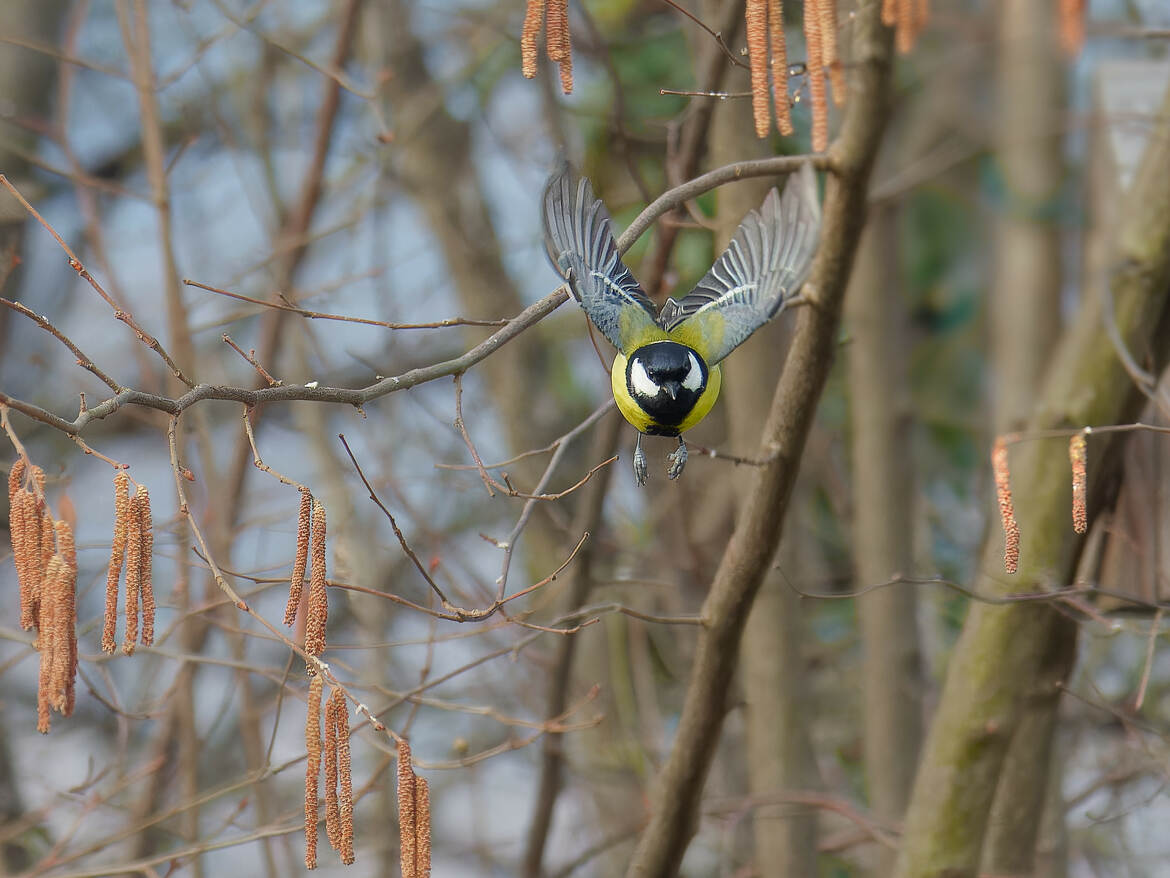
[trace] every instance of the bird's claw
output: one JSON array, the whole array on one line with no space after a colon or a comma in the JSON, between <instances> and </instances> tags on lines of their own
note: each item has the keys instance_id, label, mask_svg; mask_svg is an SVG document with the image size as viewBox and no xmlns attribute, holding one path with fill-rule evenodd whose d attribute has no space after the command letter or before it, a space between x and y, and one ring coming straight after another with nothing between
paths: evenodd
<instances>
[{"instance_id":1,"label":"bird's claw","mask_svg":"<svg viewBox=\"0 0 1170 878\"><path fill-rule=\"evenodd\" d=\"M670 463L667 474L669 479L673 480L678 478L682 473L686 465L688 454L685 444L680 436L678 448L667 456Z\"/></svg>"},{"instance_id":2,"label":"bird's claw","mask_svg":"<svg viewBox=\"0 0 1170 878\"><path fill-rule=\"evenodd\" d=\"M641 434L639 434L633 454L633 466L636 482L639 487L645 487L648 477L648 468L645 454L642 448L641 441Z\"/></svg>"}]
</instances>

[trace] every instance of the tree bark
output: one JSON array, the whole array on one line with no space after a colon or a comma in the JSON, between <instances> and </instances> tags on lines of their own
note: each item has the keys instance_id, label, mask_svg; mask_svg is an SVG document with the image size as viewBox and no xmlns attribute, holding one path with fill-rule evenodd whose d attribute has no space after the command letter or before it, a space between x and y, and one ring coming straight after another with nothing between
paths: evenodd
<instances>
[{"instance_id":1,"label":"tree bark","mask_svg":"<svg viewBox=\"0 0 1170 878\"><path fill-rule=\"evenodd\" d=\"M1045 681L1038 673L1060 640L1076 637L1056 611L1039 603L992 604L976 602L970 611L950 662L948 675L917 776L895 874L899 878L926 876L965 878L977 874L995 789L1001 778L1009 741L1020 725L1026 700ZM1139 169L1121 212L1108 286L1110 294L1090 296L1059 344L1028 425L1030 430L1111 424L1134 418L1144 398L1126 373L1105 330L1103 308L1110 307L1124 343L1139 361L1163 359L1170 341L1170 95L1168 91ZM1019 576L1003 576L999 539L988 541L975 589L981 593L999 597L1041 583L1054 588L1071 581L1083 540L1074 534L1069 522L1071 488L1065 444L1035 439L1012 447L1013 489L1021 532ZM1106 461L1119 450L1103 435L1094 439L1094 459ZM1103 465L1089 471L1090 510L1101 488Z\"/></svg>"},{"instance_id":2,"label":"tree bark","mask_svg":"<svg viewBox=\"0 0 1170 878\"><path fill-rule=\"evenodd\" d=\"M17 187L27 193L31 191L25 178L30 168L25 156L37 153L37 125L47 119L57 77L57 63L49 54L14 45L0 46L0 103L5 108L0 122L0 169ZM64 0L9 0L0 5L0 33L19 37L47 45L55 45L67 4ZM0 196L0 289L12 289L17 281L24 230L29 218L23 207L5 191ZM5 334L10 312L5 311L0 317L0 339ZM9 120L34 124L18 125Z\"/></svg>"},{"instance_id":3,"label":"tree bark","mask_svg":"<svg viewBox=\"0 0 1170 878\"><path fill-rule=\"evenodd\" d=\"M755 800L764 802L784 790L817 788L819 780L809 735L803 681L808 673L802 655L802 615L800 598L787 586L779 570L767 570L747 620L740 649L748 791ZM771 388L775 387L783 365L783 353L791 342L790 314L758 330L723 366L729 441L733 449L749 449L763 428ZM816 811L783 804L760 804L753 812L754 865L762 878L816 875ZM755 138L750 103L742 101L722 103L717 109L711 135L710 154L715 165L767 154L766 142ZM719 193L714 253L722 253L748 210L758 207L775 181L767 177L725 186ZM790 576L803 565L801 535L788 527L781 540L782 569ZM756 474L754 468L738 468L732 473L736 497L748 495ZM728 90L747 88L746 76L737 75Z\"/></svg>"},{"instance_id":4,"label":"tree bark","mask_svg":"<svg viewBox=\"0 0 1170 878\"><path fill-rule=\"evenodd\" d=\"M996 165L1001 186L999 212L995 225L995 255L990 318L990 349L995 371L995 428L998 433L1024 424L1033 410L1034 393L1047 367L1060 330L1060 238L1056 220L1059 214L1058 198L1063 177L1064 71L1057 44L1056 5L1028 0L1000 0L996 18L999 23L997 77Z\"/></svg>"},{"instance_id":5,"label":"tree bark","mask_svg":"<svg viewBox=\"0 0 1170 878\"><path fill-rule=\"evenodd\" d=\"M566 735L546 734L541 741L541 766L520 874L528 878L538 878L543 872L543 862L557 800L562 787L565 762ZM614 467L603 468L584 490L584 497L578 508L572 533L591 532L591 538L582 549L568 575L569 583L559 604L559 617L573 612L584 605L592 586L601 543L599 532L604 504ZM561 715L569 705L572 694L574 658L580 642L580 636L562 636L555 645L555 655L545 692L544 706L545 716L551 720ZM599 428L597 444L607 456L615 450L626 423L614 410Z\"/></svg>"},{"instance_id":6,"label":"tree bark","mask_svg":"<svg viewBox=\"0 0 1170 878\"><path fill-rule=\"evenodd\" d=\"M25 120L47 118L57 76L57 63L47 54L11 45L0 46L0 105L5 107L4 117ZM55 45L66 3L62 0L11 0L0 5L0 33L21 36L44 44ZM0 294L19 301L18 287L22 274L19 269L28 217L23 207L6 192L0 192ZM35 154L37 137L30 128L22 128L7 122L0 127L0 169L20 188L31 191L24 176L30 166L20 153ZM8 723L0 722L0 836L4 827L20 819L25 811L13 758L13 748L8 739ZM30 865L29 849L18 838L0 845L0 875L22 872ZM0 316L0 347L5 347L12 312L4 308ZM9 511L5 502L3 525L9 527ZM7 143L14 143L18 149L7 148Z\"/></svg>"},{"instance_id":7,"label":"tree bark","mask_svg":"<svg viewBox=\"0 0 1170 878\"><path fill-rule=\"evenodd\" d=\"M772 461L760 469L738 517L737 526L721 562L703 610L706 623L700 639L676 738L654 794L650 823L640 839L628 872L629 876L668 876L676 874L697 822L702 789L718 738L747 616L778 543L800 456L834 355L844 291L864 217L869 175L886 120L891 63L891 33L880 24L880 3L868 2L857 12L849 98L840 136L829 152L835 166L827 184L821 242L805 292L811 304L798 310L793 344L773 399L761 440L760 455Z\"/></svg>"},{"instance_id":8,"label":"tree bark","mask_svg":"<svg viewBox=\"0 0 1170 878\"><path fill-rule=\"evenodd\" d=\"M863 234L846 304L846 318L850 330L849 365L850 407L852 421L854 566L857 587L862 588L911 571L913 544L912 442L906 356L908 332L897 263L897 212L886 207L872 214ZM922 736L921 661L917 623L917 598L912 586L877 589L856 600L862 645L863 747L869 803L875 815L893 823L901 820L909 799ZM880 851L876 874L887 874L893 862L892 851Z\"/></svg>"},{"instance_id":9,"label":"tree bark","mask_svg":"<svg viewBox=\"0 0 1170 878\"><path fill-rule=\"evenodd\" d=\"M1026 421L1042 377L1041 370L1049 361L1058 336L1062 277L1060 252L1061 238L1056 209L1063 177L1064 87L1065 68L1057 45L1056 6L1024 0L1006 0L1000 5L997 74L998 134L997 155L1007 200L996 220L996 254L993 286L991 351L997 379L993 420L996 431L1006 431ZM1043 647L1044 659L1031 696L1025 700L1021 722L1011 741L990 817L984 855L985 868L997 874L1031 874L1048 784L1060 781L1050 777L1051 751L1059 700L1059 682L1069 677L1076 654L1075 631L1056 623L1048 629L1054 639Z\"/></svg>"}]
</instances>

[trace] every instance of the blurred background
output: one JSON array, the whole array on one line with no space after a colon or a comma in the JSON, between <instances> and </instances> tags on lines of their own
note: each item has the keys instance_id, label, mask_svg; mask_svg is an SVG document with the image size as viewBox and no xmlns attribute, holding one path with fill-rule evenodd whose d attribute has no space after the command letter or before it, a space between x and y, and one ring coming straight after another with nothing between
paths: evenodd
<instances>
[{"instance_id":1,"label":"blurred background","mask_svg":"<svg viewBox=\"0 0 1170 878\"><path fill-rule=\"evenodd\" d=\"M253 388L267 383L224 335L283 383L357 388L461 355L558 286L541 245L538 193L561 152L586 174L622 229L657 195L702 171L748 158L811 151L801 4L785 4L795 135L755 137L740 0L587 0L570 4L574 87L569 96L543 54L535 80L520 76L521 0L205 0L8 0L0 6L0 170L63 238L106 292L199 383ZM1000 541L989 455L995 436L1025 428L1056 344L1105 270L1118 212L1170 80L1170 9L1156 0L1086 2L1083 47L1062 48L1057 0L935 1L918 40L899 55L833 369L809 438L779 550L747 626L738 677L684 875L883 875L890 870L914 773L988 539ZM703 600L760 457L759 436L794 323L787 315L726 361L723 400L697 431L684 478L668 483L662 461L674 440L648 439L651 484L637 490L628 463L635 433L607 404L609 351L570 302L464 374L461 420L481 459L520 494L560 494L616 454L573 492L549 501L486 491L456 419L456 386L448 375L354 408L313 402L278 402L252 411L256 448L267 467L308 486L329 512L328 664L350 693L412 744L418 773L430 780L436 875L610 875L624 872L680 716ZM303 869L305 666L276 636L224 599L177 505L164 413L128 405L85 428L83 439L152 489L155 529L156 644L129 657L99 651L104 581L113 524L112 468L45 423L11 412L12 428L47 475L49 500L76 508L80 660L77 712L36 734L37 650L16 623L17 584L6 540L0 556L0 824L1 874L291 874ZM1037 752L1014 768L1035 820L1022 872L996 835L1016 820L996 810L983 860L987 874L1165 875L1170 699L1170 662L1159 647L1168 574L1170 466L1165 435L1138 430L1123 445L1109 508L1096 518L1077 576L1113 594L1076 612L1080 652ZM191 510L217 563L257 613L279 626L296 542L298 491L254 465L238 402L204 401L183 412L177 444ZM0 294L44 316L121 385L175 397L185 389L11 196L0 194ZM663 218L625 258L655 300L695 284L775 177L722 186ZM0 391L69 419L110 391L26 315L0 308ZM398 873L393 741L351 713L357 860L347 875ZM543 582L484 621L453 622L378 596L387 593L437 612L436 597L358 476L337 435L341 433L420 564L456 605L469 610ZM857 2L838 0L838 42L847 74ZM306 316L306 311L391 324L457 323L404 329ZM326 848L320 871L343 870ZM0 471L16 457L0 439ZM1168 423L1152 405L1143 422Z\"/></svg>"}]
</instances>

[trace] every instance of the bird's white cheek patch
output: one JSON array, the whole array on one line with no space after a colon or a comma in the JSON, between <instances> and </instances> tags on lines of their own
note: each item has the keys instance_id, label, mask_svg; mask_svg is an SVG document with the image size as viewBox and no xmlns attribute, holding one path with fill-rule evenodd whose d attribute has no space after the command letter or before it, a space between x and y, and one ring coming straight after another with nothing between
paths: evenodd
<instances>
[{"instance_id":1,"label":"bird's white cheek patch","mask_svg":"<svg viewBox=\"0 0 1170 878\"><path fill-rule=\"evenodd\" d=\"M682 387L695 392L699 391L702 385L702 368L694 353L688 352L688 358L689 366L687 374L682 383Z\"/></svg>"},{"instance_id":2,"label":"bird's white cheek patch","mask_svg":"<svg viewBox=\"0 0 1170 878\"><path fill-rule=\"evenodd\" d=\"M636 397L655 398L660 390L659 386L652 381L641 362L636 359L631 362L630 373L630 382L632 394Z\"/></svg>"}]
</instances>

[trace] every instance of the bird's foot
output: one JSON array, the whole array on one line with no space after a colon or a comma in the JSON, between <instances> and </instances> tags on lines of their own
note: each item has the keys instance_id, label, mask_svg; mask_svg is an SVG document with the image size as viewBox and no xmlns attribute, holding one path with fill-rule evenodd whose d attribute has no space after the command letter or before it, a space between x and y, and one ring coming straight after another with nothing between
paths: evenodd
<instances>
[{"instance_id":1,"label":"bird's foot","mask_svg":"<svg viewBox=\"0 0 1170 878\"><path fill-rule=\"evenodd\" d=\"M673 480L678 478L682 473L686 465L688 454L686 446L682 438L679 436L679 444L677 449L668 455L668 459L670 463L667 474L669 479Z\"/></svg>"},{"instance_id":2,"label":"bird's foot","mask_svg":"<svg viewBox=\"0 0 1170 878\"><path fill-rule=\"evenodd\" d=\"M634 451L632 461L636 482L639 487L645 487L648 477L648 468L644 451L643 451L641 442L642 434L639 432Z\"/></svg>"}]
</instances>

